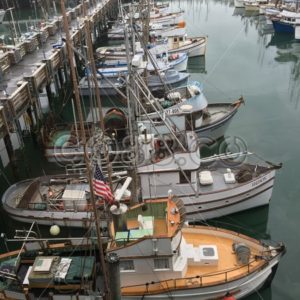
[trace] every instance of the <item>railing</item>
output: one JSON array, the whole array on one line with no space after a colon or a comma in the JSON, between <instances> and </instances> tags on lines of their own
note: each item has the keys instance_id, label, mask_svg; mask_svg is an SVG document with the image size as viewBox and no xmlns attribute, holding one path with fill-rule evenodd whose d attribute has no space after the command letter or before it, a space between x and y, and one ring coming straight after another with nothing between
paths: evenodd
<instances>
[{"instance_id":1,"label":"railing","mask_svg":"<svg viewBox=\"0 0 300 300\"><path fill-rule=\"evenodd\" d=\"M249 274L263 269L268 263L268 261L264 261L263 264L257 264L257 261L253 260L246 265L229 270L221 272L217 272L206 275L189 277L177 279L172 279L163 281L155 282L154 281L145 283L146 284L122 287L122 294L127 296L130 295L135 295L156 294L173 290L211 286L211 285L227 283L228 282ZM256 266L250 266L255 262Z\"/></svg>"},{"instance_id":2,"label":"railing","mask_svg":"<svg viewBox=\"0 0 300 300\"><path fill-rule=\"evenodd\" d=\"M20 116L30 103L31 97L31 96L28 83L24 81L9 97L5 99L10 107L10 110L15 117L16 117Z\"/></svg>"},{"instance_id":3,"label":"railing","mask_svg":"<svg viewBox=\"0 0 300 300\"><path fill-rule=\"evenodd\" d=\"M42 202L30 203L28 204L28 208L32 210L44 211L48 211L75 212L85 212L92 211L92 209L91 205L87 203L83 203L79 204L80 203L73 202L70 200L67 205L65 200L59 198L55 199L48 198L46 202Z\"/></svg>"}]
</instances>

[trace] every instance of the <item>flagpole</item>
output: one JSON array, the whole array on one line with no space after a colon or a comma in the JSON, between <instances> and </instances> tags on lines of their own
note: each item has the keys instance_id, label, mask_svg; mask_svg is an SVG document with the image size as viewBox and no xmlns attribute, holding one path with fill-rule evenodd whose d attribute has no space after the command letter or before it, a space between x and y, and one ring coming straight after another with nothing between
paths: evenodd
<instances>
[{"instance_id":1,"label":"flagpole","mask_svg":"<svg viewBox=\"0 0 300 300\"><path fill-rule=\"evenodd\" d=\"M65 8L64 0L61 0L61 10L63 18L64 31L66 35L66 44L69 61L73 89L75 98L76 108L78 113L80 125L81 133L81 137L84 148L84 157L87 169L87 175L89 183L90 193L90 197L95 217L95 221L97 237L98 246L100 262L101 262L104 279L105 295L105 299L111 299L111 293L108 280L106 267L103 250L103 246L101 236L98 211L96 207L96 204L93 189L92 177L90 167L90 161L87 150L85 130L84 129L84 123L82 110L81 106L80 97L78 86L78 82L75 69L74 62L74 53L71 44L71 39L67 19Z\"/></svg>"}]
</instances>

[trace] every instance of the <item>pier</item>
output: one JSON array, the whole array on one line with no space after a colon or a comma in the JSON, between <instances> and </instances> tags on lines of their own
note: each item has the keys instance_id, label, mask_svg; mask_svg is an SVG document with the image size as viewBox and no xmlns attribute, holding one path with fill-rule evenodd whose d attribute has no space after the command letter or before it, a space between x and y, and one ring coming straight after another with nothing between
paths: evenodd
<instances>
[{"instance_id":1,"label":"pier","mask_svg":"<svg viewBox=\"0 0 300 300\"><path fill-rule=\"evenodd\" d=\"M40 100L51 102L51 96L60 94L59 92L68 80L68 60L66 54L66 48L64 44L63 20L62 16L58 16L47 22L40 22L39 30L31 32L28 37L21 39L15 39L15 45L0 45L0 146L5 145L9 160L13 160L13 150L17 147L12 145L12 136L15 135L13 139L21 146L22 144L22 131L33 128L42 118L42 104ZM74 47L82 46L85 40L85 28L86 24L90 24L92 41L94 42L99 38L104 35L107 28L107 21L116 17L118 13L117 0L86 0L84 4L80 4L67 12L69 28ZM4 166L8 163L1 160ZM87 18L89 22L84 22Z\"/></svg>"}]
</instances>

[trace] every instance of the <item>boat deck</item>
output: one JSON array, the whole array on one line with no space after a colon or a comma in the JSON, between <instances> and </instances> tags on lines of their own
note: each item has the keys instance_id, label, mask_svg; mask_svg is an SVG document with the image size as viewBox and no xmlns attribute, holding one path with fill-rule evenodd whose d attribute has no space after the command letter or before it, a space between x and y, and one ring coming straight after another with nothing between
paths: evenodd
<instances>
[{"instance_id":1,"label":"boat deck","mask_svg":"<svg viewBox=\"0 0 300 300\"><path fill-rule=\"evenodd\" d=\"M233 106L230 104L209 104L207 108L208 109L209 117L203 119L201 128L215 123L223 119L225 116L230 114L235 108L235 106Z\"/></svg>"},{"instance_id":2,"label":"boat deck","mask_svg":"<svg viewBox=\"0 0 300 300\"><path fill-rule=\"evenodd\" d=\"M223 284L227 282L245 277L250 273L260 269L267 264L267 260L257 258L256 255L261 254L262 247L254 240L243 236L231 234L227 230L207 229L202 229L205 227L197 227L193 228L190 227L182 229L184 248L192 250L199 249L199 246L216 246L217 252L217 260L213 263L205 264L195 260L192 256L187 254L189 251L181 249L181 257L186 257L186 260L182 259L182 261L187 261L187 270L184 276L167 280L152 282L148 284L124 287L122 289L122 296L136 295L157 294L181 289L198 288L214 285ZM238 265L237 257L232 248L233 243L238 242L245 244L250 247L251 251L250 259L248 264L242 265Z\"/></svg>"},{"instance_id":3,"label":"boat deck","mask_svg":"<svg viewBox=\"0 0 300 300\"><path fill-rule=\"evenodd\" d=\"M185 277L191 277L202 276L202 284L215 284L218 282L223 282L227 277L227 280L232 280L241 276L243 276L255 269L263 265L265 261L259 260L254 260L253 257L258 254L259 254L257 250L251 249L252 262L248 265L240 266L237 261L236 254L232 250L232 244L235 242L231 239L218 236L202 234L200 238L198 233L191 233L183 231L183 236L188 244L192 244L194 247L198 247L202 245L216 245L218 252L218 264L205 266L206 265L199 266L189 265ZM220 273L213 276L208 276L212 273ZM224 270L231 270L226 273L225 274Z\"/></svg>"},{"instance_id":4,"label":"boat deck","mask_svg":"<svg viewBox=\"0 0 300 300\"><path fill-rule=\"evenodd\" d=\"M154 216L154 221L153 236L173 236L177 229L178 229L178 225L180 221L180 215L178 214L173 214L169 213L163 218L155 218ZM137 219L132 219L127 221L127 226L128 230L132 229L137 228L139 227L139 223ZM167 211L171 212L171 210L176 208L176 204L172 201L168 201L168 206Z\"/></svg>"}]
</instances>

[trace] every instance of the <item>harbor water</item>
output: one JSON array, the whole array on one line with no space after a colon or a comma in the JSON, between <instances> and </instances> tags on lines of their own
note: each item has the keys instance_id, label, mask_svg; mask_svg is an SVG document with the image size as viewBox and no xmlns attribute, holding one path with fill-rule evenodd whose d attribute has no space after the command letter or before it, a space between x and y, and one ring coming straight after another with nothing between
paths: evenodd
<instances>
[{"instance_id":1,"label":"harbor water","mask_svg":"<svg viewBox=\"0 0 300 300\"><path fill-rule=\"evenodd\" d=\"M300 194L299 176L300 168L299 152L300 120L299 100L300 96L300 43L291 36L274 34L264 16L250 15L245 17L243 9L235 9L233 1L217 0L202 1L198 0L172 0L171 7L184 9L188 36L208 35L208 44L205 59L196 57L189 60L188 71L191 75L190 80L196 80L201 82L209 102L231 102L243 95L246 105L241 107L231 123L224 140L212 148L207 150L212 152L241 151L247 150L255 153L269 161L276 163L283 162L283 168L278 171L271 201L269 206L221 218L218 223L247 233L251 232L257 237L267 237L277 241L283 241L287 247L287 254L283 257L271 286L248 297L247 300L263 299L268 300L279 300L300 299L300 270L297 266L299 257L298 228L300 224L300 205L297 201ZM19 179L37 176L45 173L52 174L62 169L54 164L46 163L38 146L29 136L25 141L26 147L20 152L13 168L11 164L5 168L1 165L0 182L0 191L2 194L10 184ZM11 237L15 228L26 228L26 225L14 222L1 210L0 226L2 232L6 232ZM70 229L67 234L75 234Z\"/></svg>"}]
</instances>

